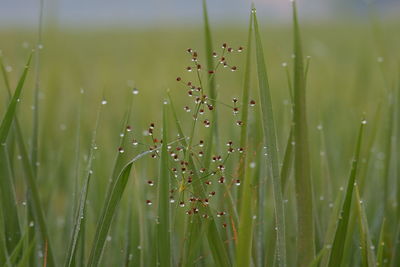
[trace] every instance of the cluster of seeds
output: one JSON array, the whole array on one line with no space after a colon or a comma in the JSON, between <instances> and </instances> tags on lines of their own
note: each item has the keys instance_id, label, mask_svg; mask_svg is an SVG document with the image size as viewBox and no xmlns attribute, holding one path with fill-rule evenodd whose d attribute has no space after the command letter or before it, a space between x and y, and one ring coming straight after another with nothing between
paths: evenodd
<instances>
[{"instance_id":1,"label":"cluster of seeds","mask_svg":"<svg viewBox=\"0 0 400 267\"><path fill-rule=\"evenodd\" d=\"M184 208L185 214L192 216L200 216L205 219L214 216L221 219L227 215L226 211L216 210L220 205L216 202L210 205L219 191L229 190L232 186L240 186L241 180L227 170L227 161L236 158L232 155L244 153L245 148L235 146L234 141L230 140L226 141L226 150L221 154L212 155L209 164L205 164L204 159L208 149L203 138L196 143L191 142L202 133L193 130L191 136L186 137L190 144L185 145L181 142L173 142L168 145L169 164L172 178L169 202L179 208ZM191 80L186 81L181 77L177 77L176 81L186 88L188 96L193 100L193 105L187 104L182 109L193 117L193 129L199 124L207 128L212 127L211 112L215 112L215 107L219 104L232 110L234 117L238 116L244 104L236 97L232 99L232 103L223 103L214 99L210 99L205 90L211 77L215 75L221 66L237 72L238 67L229 64L229 55L235 52L239 53L243 51L243 46L235 49L223 43L221 53L213 52L212 56L216 60L214 69L202 72L203 68L200 61L198 52L192 49L187 49L192 65L184 67L186 71L193 73L195 81ZM143 145L147 146L152 158L159 159L159 146L163 142L155 137L155 123L150 123L145 133L150 138L147 145L140 143L135 139L130 142L134 146ZM202 186L207 193L200 195L194 193L194 187ZM151 179L145 181L149 187L155 187L155 182ZM240 127L245 123L235 117L235 124ZM252 108L256 103L253 99L247 104ZM153 202L148 198L145 205L151 206ZM126 131L131 132L132 128L127 126ZM124 149L120 147L118 152L123 153ZM221 190L217 190L216 186L223 186ZM155 195L155 191L150 191L149 194ZM221 226L228 227L224 221Z\"/></svg>"}]
</instances>

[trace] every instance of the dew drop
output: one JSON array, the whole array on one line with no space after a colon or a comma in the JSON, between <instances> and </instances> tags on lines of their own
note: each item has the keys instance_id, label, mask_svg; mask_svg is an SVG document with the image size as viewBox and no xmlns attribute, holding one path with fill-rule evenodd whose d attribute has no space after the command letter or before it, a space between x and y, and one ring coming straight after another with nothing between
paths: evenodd
<instances>
[{"instance_id":1,"label":"dew drop","mask_svg":"<svg viewBox=\"0 0 400 267\"><path fill-rule=\"evenodd\" d=\"M30 228L34 227L34 222L32 221L29 222L29 227L32 227Z\"/></svg>"}]
</instances>

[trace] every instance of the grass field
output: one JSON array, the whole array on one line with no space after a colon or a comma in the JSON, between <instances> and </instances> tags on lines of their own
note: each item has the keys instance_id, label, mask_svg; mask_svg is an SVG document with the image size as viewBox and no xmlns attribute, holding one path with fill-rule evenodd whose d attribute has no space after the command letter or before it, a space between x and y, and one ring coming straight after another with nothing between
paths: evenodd
<instances>
[{"instance_id":1,"label":"grass field","mask_svg":"<svg viewBox=\"0 0 400 267\"><path fill-rule=\"evenodd\" d=\"M400 156L400 86L398 21L373 20L312 23L294 18L292 25L271 24L263 14L249 11L250 25L230 27L205 23L199 27L103 28L51 28L44 24L39 46L37 32L31 29L0 29L2 70L0 82L0 144L0 266L346 266L400 266L400 170L398 161Z\"/></svg>"}]
</instances>

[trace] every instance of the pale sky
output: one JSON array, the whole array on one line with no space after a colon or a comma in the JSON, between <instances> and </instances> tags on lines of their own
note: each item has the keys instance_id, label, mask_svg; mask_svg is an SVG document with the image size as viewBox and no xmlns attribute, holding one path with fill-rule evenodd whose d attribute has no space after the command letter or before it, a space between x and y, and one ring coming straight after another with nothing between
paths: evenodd
<instances>
[{"instance_id":1,"label":"pale sky","mask_svg":"<svg viewBox=\"0 0 400 267\"><path fill-rule=\"evenodd\" d=\"M123 24L141 26L162 23L195 24L201 21L201 0L195 0L43 0L45 4L45 17L52 15L56 17L60 24L76 26L87 25L116 25ZM326 18L335 14L345 14L359 16L365 9L365 2L371 0L297 0L300 14L305 18L314 19ZM38 18L40 0L0 0L0 27L7 27L13 25L34 26ZM213 22L241 23L247 19L251 0L207 0L210 16ZM256 5L258 12L272 20L283 21L290 18L290 0L252 0ZM391 13L398 12L400 0L376 0L377 6L385 12Z\"/></svg>"}]
</instances>

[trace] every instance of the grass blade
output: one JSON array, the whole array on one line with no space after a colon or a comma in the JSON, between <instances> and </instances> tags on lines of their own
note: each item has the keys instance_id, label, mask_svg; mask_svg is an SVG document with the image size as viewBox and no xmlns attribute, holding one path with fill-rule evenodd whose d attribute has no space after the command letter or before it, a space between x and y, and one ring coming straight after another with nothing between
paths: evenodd
<instances>
[{"instance_id":1,"label":"grass blade","mask_svg":"<svg viewBox=\"0 0 400 267\"><path fill-rule=\"evenodd\" d=\"M136 157L135 160L129 163L123 168L118 176L113 188L111 189L111 193L110 197L103 207L102 211L102 215L97 225L96 233L89 258L88 266L98 266L100 261L101 256L104 246L111 224L113 218L117 207L121 199L129 177L131 168L134 161L136 161Z\"/></svg>"},{"instance_id":2,"label":"grass blade","mask_svg":"<svg viewBox=\"0 0 400 267\"><path fill-rule=\"evenodd\" d=\"M239 231L237 244L236 261L236 266L251 266L252 237L253 235L253 223L252 214L253 208L252 206L253 202L251 182L252 175L246 169L246 163L247 153L241 153L239 161L239 174L240 180L244 181L243 186L241 189L238 199L240 199L240 210ZM247 48L246 63L245 68L242 101L242 119L243 125L241 129L240 140L240 147L245 148L246 152L248 150L247 139L249 98L251 65L251 52L253 16L250 14L250 19L248 33Z\"/></svg>"},{"instance_id":3,"label":"grass blade","mask_svg":"<svg viewBox=\"0 0 400 267\"><path fill-rule=\"evenodd\" d=\"M157 150L148 150L143 152L132 159L123 167L113 183L109 191L109 196L106 201L102 209L102 214L97 225L96 232L91 251L89 258L88 266L98 266L100 261L101 256L109 229L110 229L111 223L117 207L121 199L129 177L132 166L136 161L147 155L155 152Z\"/></svg>"},{"instance_id":4,"label":"grass blade","mask_svg":"<svg viewBox=\"0 0 400 267\"><path fill-rule=\"evenodd\" d=\"M347 227L349 222L350 216L350 212L354 186L357 172L357 168L359 160L362 139L364 126L366 121L364 119L360 126L354 156L352 162L350 174L348 181L345 195L345 199L342 206L340 213L340 219L339 219L331 252L328 266L331 267L340 266L344 250L344 245L347 235Z\"/></svg>"},{"instance_id":5,"label":"grass blade","mask_svg":"<svg viewBox=\"0 0 400 267\"><path fill-rule=\"evenodd\" d=\"M294 52L294 81L293 85L294 93L294 126L295 158L295 184L297 203L297 225L298 229L297 248L298 261L299 266L307 266L314 258L315 254L313 208L313 198L309 153L308 135L307 131L306 100L305 75L299 27L298 23L297 14L296 3L293 1Z\"/></svg>"},{"instance_id":6,"label":"grass blade","mask_svg":"<svg viewBox=\"0 0 400 267\"><path fill-rule=\"evenodd\" d=\"M261 38L258 25L257 17L255 13L255 9L253 9L254 26L256 45L257 67L262 115L262 122L264 133L265 142L268 144L268 149L267 162L272 179L273 188L274 206L276 222L277 244L277 257L279 266L286 266L286 253L284 209L279 170L277 140L272 105L266 67L264 59L264 55Z\"/></svg>"},{"instance_id":7,"label":"grass blade","mask_svg":"<svg viewBox=\"0 0 400 267\"><path fill-rule=\"evenodd\" d=\"M254 196L252 196L252 189L251 182L253 174L248 167L246 172L246 176L244 180L242 197L241 198L241 205L239 227L239 231L237 244L236 261L236 266L251 266L252 236L253 238L253 217L252 219L253 210Z\"/></svg>"},{"instance_id":8,"label":"grass blade","mask_svg":"<svg viewBox=\"0 0 400 267\"><path fill-rule=\"evenodd\" d=\"M3 210L3 214L7 214L7 220L3 223L5 224L6 244L9 252L13 251L18 242L21 237L20 226L16 206L15 190L14 189L13 182L10 176L11 172L8 164L6 147L5 143L9 134L13 120L14 120L16 112L17 104L21 95L24 83L27 76L32 57L32 53L31 53L19 81L15 91L8 106L0 126L0 169L2 178L0 179L1 201ZM7 75L5 75L5 79L8 83Z\"/></svg>"},{"instance_id":9,"label":"grass blade","mask_svg":"<svg viewBox=\"0 0 400 267\"><path fill-rule=\"evenodd\" d=\"M159 265L167 267L171 266L171 256L170 221L170 205L169 201L170 187L170 176L168 164L168 154L167 147L168 131L167 124L168 126L167 115L167 106L165 103L163 106L163 117L162 140L163 143L161 148L160 169L159 177L158 198L158 216L159 222L157 225L158 259Z\"/></svg>"},{"instance_id":10,"label":"grass blade","mask_svg":"<svg viewBox=\"0 0 400 267\"><path fill-rule=\"evenodd\" d=\"M385 218L383 218L381 229L381 232L379 236L378 251L376 257L377 260L376 265L379 266L384 266L383 255L383 254L385 247Z\"/></svg>"},{"instance_id":11,"label":"grass blade","mask_svg":"<svg viewBox=\"0 0 400 267\"><path fill-rule=\"evenodd\" d=\"M0 144L3 144L6 140L11 127L11 125L15 115L17 104L19 100L26 77L27 76L33 53L31 53L25 66L25 68L18 83L17 87L12 98L8 107L5 115L0 126Z\"/></svg>"},{"instance_id":12,"label":"grass blade","mask_svg":"<svg viewBox=\"0 0 400 267\"><path fill-rule=\"evenodd\" d=\"M64 266L73 266L74 262L73 261L75 257L76 253L77 246L81 235L81 230L84 226L81 225L85 223L84 219L86 211L87 196L88 194L90 182L92 175L92 166L96 144L96 139L98 126L100 121L101 105L100 107L97 116L95 128L93 134L91 145L89 153L89 157L87 167L87 173L85 181L83 186L81 190L80 199L76 213L74 221L75 221L73 231L72 229L72 234L69 247L68 248L66 260Z\"/></svg>"},{"instance_id":13,"label":"grass blade","mask_svg":"<svg viewBox=\"0 0 400 267\"><path fill-rule=\"evenodd\" d=\"M203 0L202 3L203 14L204 26L205 48L206 56L206 61L208 70L214 70L213 52L212 39L210 27L208 14L206 0ZM208 76L208 84L207 82L210 98L216 101L218 96L217 94L215 82L215 75L210 73ZM218 136L218 123L217 125L218 115L217 110L214 110L212 114L212 119L210 135L211 135L215 142ZM216 150L218 151L218 147ZM209 146L212 147L212 145Z\"/></svg>"},{"instance_id":14,"label":"grass blade","mask_svg":"<svg viewBox=\"0 0 400 267\"><path fill-rule=\"evenodd\" d=\"M253 28L252 23L253 25L253 18L250 13L250 20L249 24L248 33L247 46L246 44L247 50L245 68L243 85L242 102L242 113L241 120L243 123L240 134L240 147L246 149L247 151L248 145L247 146L248 122L249 98L250 85L251 79L251 52ZM241 180L245 177L245 166L247 153L241 153L239 161L239 169L238 173Z\"/></svg>"},{"instance_id":15,"label":"grass blade","mask_svg":"<svg viewBox=\"0 0 400 267\"><path fill-rule=\"evenodd\" d=\"M364 207L361 200L358 185L355 189L356 197L356 203L359 220L360 240L361 254L362 258L362 262L365 266L376 267L377 265L373 249L373 245L369 231L368 224ZM351 219L348 227L351 229Z\"/></svg>"}]
</instances>

